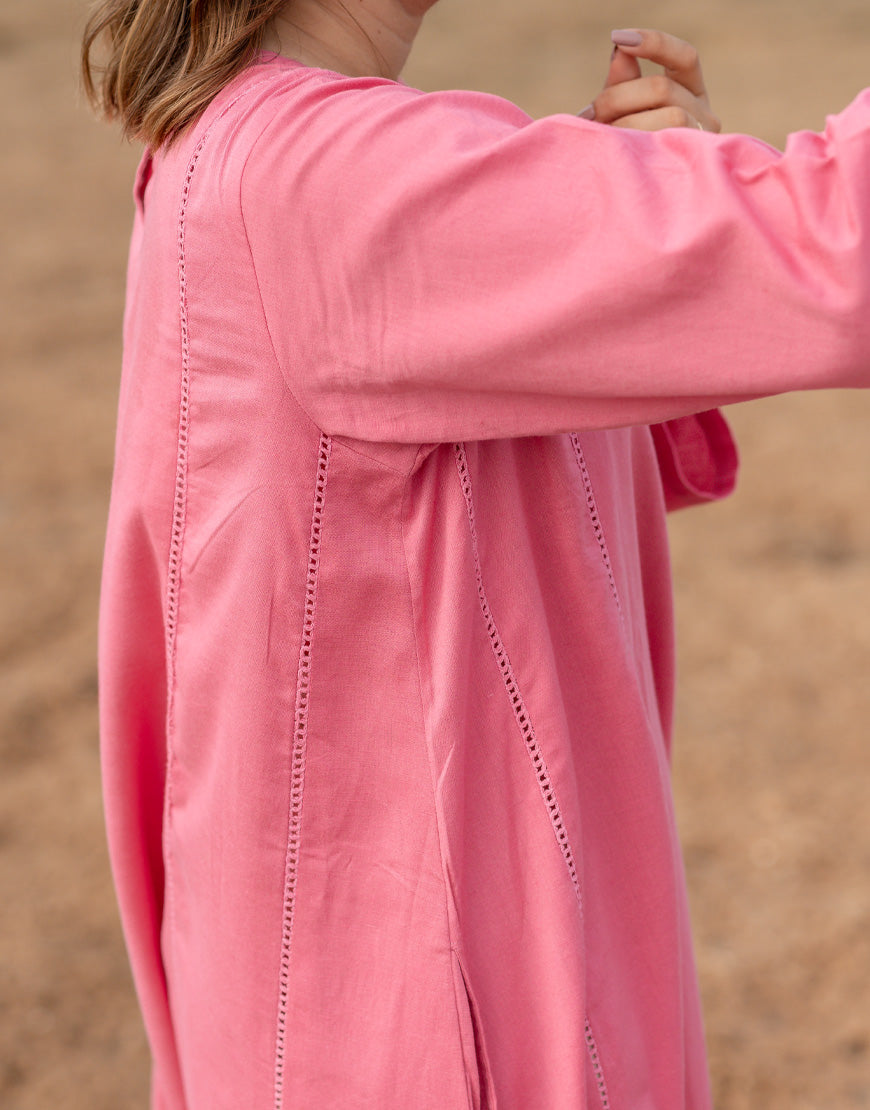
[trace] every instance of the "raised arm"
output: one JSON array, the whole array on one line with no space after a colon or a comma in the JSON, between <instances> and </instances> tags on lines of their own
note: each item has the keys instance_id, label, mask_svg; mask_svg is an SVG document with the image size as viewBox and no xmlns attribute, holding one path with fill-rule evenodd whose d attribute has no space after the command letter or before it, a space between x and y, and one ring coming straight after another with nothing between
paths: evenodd
<instances>
[{"instance_id":1,"label":"raised arm","mask_svg":"<svg viewBox=\"0 0 870 1110\"><path fill-rule=\"evenodd\" d=\"M534 121L503 99L470 92L423 93L392 83L293 69L260 108L265 127L249 159L242 186L242 206L277 358L297 399L324 430L367 440L418 442L552 433L578 428L650 423L752 397L798 389L870 385L870 90L828 123L825 134L793 134L784 153L745 135L717 135L684 128L647 133L560 115Z\"/></svg>"}]
</instances>

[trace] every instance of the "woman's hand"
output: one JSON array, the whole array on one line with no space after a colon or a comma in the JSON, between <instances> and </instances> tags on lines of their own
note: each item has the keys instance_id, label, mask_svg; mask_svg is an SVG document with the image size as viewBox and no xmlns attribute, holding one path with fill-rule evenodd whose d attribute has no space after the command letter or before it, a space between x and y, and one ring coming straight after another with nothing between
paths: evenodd
<instances>
[{"instance_id":1,"label":"woman's hand","mask_svg":"<svg viewBox=\"0 0 870 1110\"><path fill-rule=\"evenodd\" d=\"M657 30L623 30L611 32L614 50L603 90L579 116L616 126L650 131L673 127L692 127L719 133L722 124L711 109L704 83L697 51L689 43ZM639 58L644 58L663 66L664 73L646 77L641 75Z\"/></svg>"}]
</instances>

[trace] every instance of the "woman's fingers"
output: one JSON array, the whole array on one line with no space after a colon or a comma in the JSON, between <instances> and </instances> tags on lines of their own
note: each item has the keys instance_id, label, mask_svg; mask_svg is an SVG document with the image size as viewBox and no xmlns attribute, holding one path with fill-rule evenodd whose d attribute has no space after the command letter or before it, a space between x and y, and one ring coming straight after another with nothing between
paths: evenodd
<instances>
[{"instance_id":1,"label":"woman's fingers","mask_svg":"<svg viewBox=\"0 0 870 1110\"><path fill-rule=\"evenodd\" d=\"M664 67L666 74L697 96L704 97L706 92L697 50L689 43L665 32L649 29L612 31L611 40L630 56L649 60Z\"/></svg>"},{"instance_id":2,"label":"woman's fingers","mask_svg":"<svg viewBox=\"0 0 870 1110\"><path fill-rule=\"evenodd\" d=\"M624 116L614 121L612 126L648 131L657 131L669 128L683 127L708 129L700 121L682 108L676 107L663 107Z\"/></svg>"},{"instance_id":3,"label":"woman's fingers","mask_svg":"<svg viewBox=\"0 0 870 1110\"><path fill-rule=\"evenodd\" d=\"M706 130L719 132L721 126L719 121L710 110L706 100L695 96L685 87L664 74L658 74L625 81L606 88L596 97L594 104L595 120L604 123L616 123L630 115L662 109L672 109L681 110L698 120Z\"/></svg>"},{"instance_id":4,"label":"woman's fingers","mask_svg":"<svg viewBox=\"0 0 870 1110\"><path fill-rule=\"evenodd\" d=\"M613 31L611 37L615 45L604 87L593 103L579 114L585 118L617 126L654 131L666 127L697 126L712 132L721 132L721 122L712 111L706 91L697 51L691 44L665 32L650 29ZM641 76L640 62L642 58L663 66L663 73L648 77Z\"/></svg>"},{"instance_id":5,"label":"woman's fingers","mask_svg":"<svg viewBox=\"0 0 870 1110\"><path fill-rule=\"evenodd\" d=\"M605 89L617 84L636 79L641 77L641 68L639 60L633 57L617 47L614 47L607 75L604 84Z\"/></svg>"}]
</instances>

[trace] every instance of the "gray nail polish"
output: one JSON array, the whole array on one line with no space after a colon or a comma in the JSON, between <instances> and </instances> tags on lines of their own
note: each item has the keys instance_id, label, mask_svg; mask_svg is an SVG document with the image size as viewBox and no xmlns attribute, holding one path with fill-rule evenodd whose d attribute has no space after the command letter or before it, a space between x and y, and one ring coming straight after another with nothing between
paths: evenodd
<instances>
[{"instance_id":1,"label":"gray nail polish","mask_svg":"<svg viewBox=\"0 0 870 1110\"><path fill-rule=\"evenodd\" d=\"M615 30L611 32L611 40L618 45L627 46L637 46L641 44L643 40L643 36L638 32L633 30Z\"/></svg>"}]
</instances>

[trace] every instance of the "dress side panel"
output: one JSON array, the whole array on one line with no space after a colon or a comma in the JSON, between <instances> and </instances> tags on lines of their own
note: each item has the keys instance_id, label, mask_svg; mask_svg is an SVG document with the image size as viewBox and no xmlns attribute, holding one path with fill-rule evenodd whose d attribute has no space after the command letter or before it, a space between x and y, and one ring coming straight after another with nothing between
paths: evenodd
<instances>
[{"instance_id":1,"label":"dress side panel","mask_svg":"<svg viewBox=\"0 0 870 1110\"><path fill-rule=\"evenodd\" d=\"M401 533L404 476L339 443L332 444L327 507L323 525L305 768L305 790L287 1010L288 1065L284 1077L284 1105L343 1110L350 1104L368 1110L402 1106L422 1110L477 1110L474 1093L477 1077L468 1071L475 1054L456 987L447 915L447 900L420 700L418 669Z\"/></svg>"}]
</instances>

